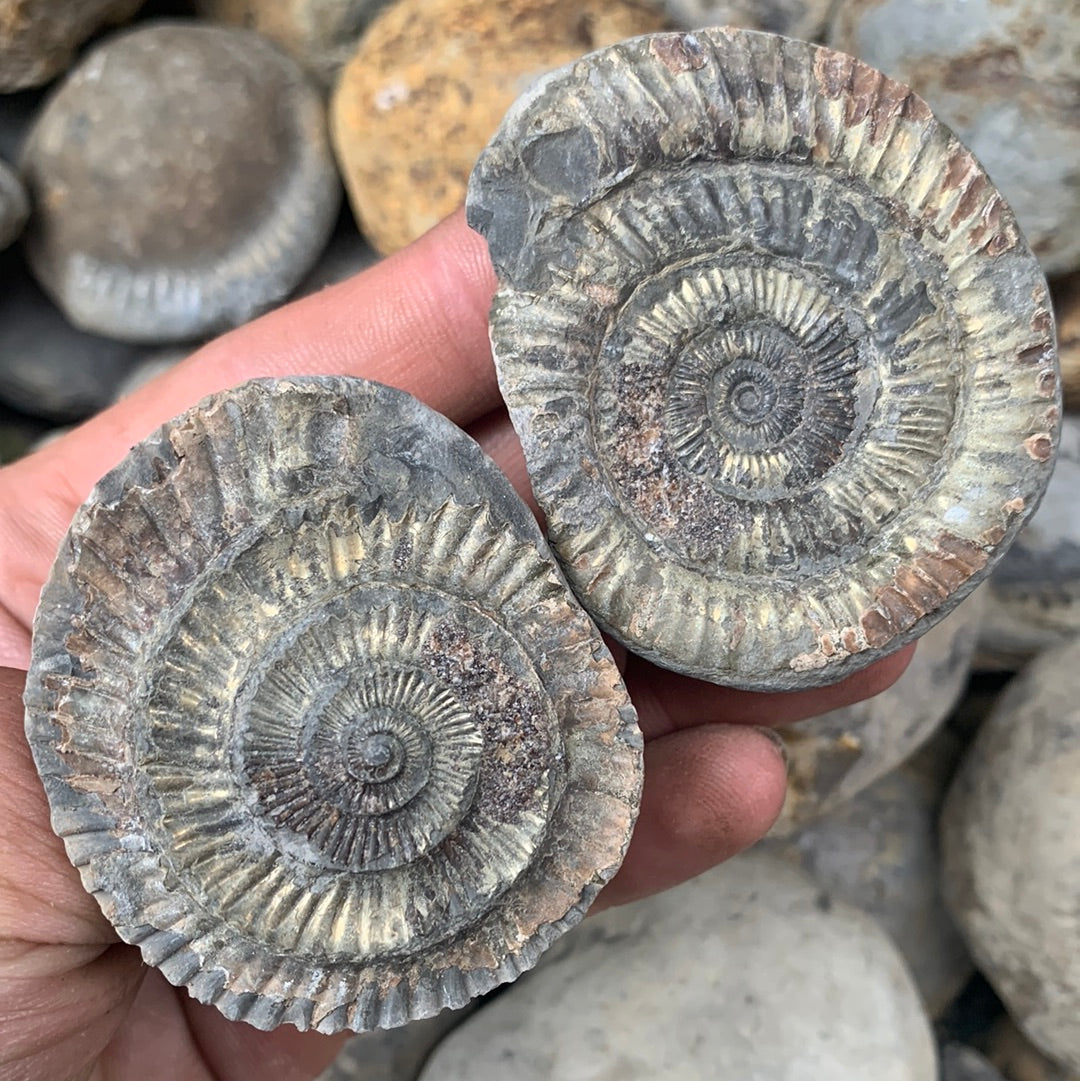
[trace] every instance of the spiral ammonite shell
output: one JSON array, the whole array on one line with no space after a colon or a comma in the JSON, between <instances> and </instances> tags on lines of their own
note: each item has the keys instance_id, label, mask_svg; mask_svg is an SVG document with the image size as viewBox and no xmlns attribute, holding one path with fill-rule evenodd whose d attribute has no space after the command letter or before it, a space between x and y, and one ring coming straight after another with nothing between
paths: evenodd
<instances>
[{"instance_id":1,"label":"spiral ammonite shell","mask_svg":"<svg viewBox=\"0 0 1080 1081\"><path fill-rule=\"evenodd\" d=\"M622 859L635 815L641 776L641 744L633 708L599 633L569 593L527 509L498 470L460 430L404 393L358 379L257 381L209 400L143 442L99 486L76 517L40 603L26 695L28 736L69 856L123 938L194 996L263 1029L285 1022L326 1032L390 1027L458 1005L529 968L552 939L577 921Z\"/></svg>"},{"instance_id":2,"label":"spiral ammonite shell","mask_svg":"<svg viewBox=\"0 0 1080 1081\"><path fill-rule=\"evenodd\" d=\"M974 158L910 91L846 55L765 33L713 30L643 37L603 50L542 79L513 106L474 170L468 200L469 222L487 238L500 285L490 317L498 373L555 549L574 589L600 624L639 654L692 676L752 688L786 689L835 681L924 632L982 579L1037 504L1049 476L1060 410L1052 318L1045 282L1009 211Z\"/></svg>"}]
</instances>

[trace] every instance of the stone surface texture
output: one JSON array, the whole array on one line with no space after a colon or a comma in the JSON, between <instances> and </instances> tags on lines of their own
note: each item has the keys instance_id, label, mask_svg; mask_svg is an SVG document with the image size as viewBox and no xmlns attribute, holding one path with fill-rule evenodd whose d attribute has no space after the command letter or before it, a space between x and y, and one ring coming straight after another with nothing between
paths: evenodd
<instances>
[{"instance_id":1,"label":"stone surface texture","mask_svg":"<svg viewBox=\"0 0 1080 1081\"><path fill-rule=\"evenodd\" d=\"M29 276L20 262L16 249L10 249L0 262L0 401L23 412L61 423L84 418L110 403L120 382L145 352L140 347L76 330Z\"/></svg>"},{"instance_id":2,"label":"stone surface texture","mask_svg":"<svg viewBox=\"0 0 1080 1081\"><path fill-rule=\"evenodd\" d=\"M824 31L833 0L718 0L663 0L663 5L676 27L686 30L731 25L747 29L767 31L805 40L818 40Z\"/></svg>"},{"instance_id":3,"label":"stone surface texture","mask_svg":"<svg viewBox=\"0 0 1080 1081\"><path fill-rule=\"evenodd\" d=\"M936 1081L935 1047L917 992L892 942L867 916L828 895L799 872L767 857L750 853L673 890L592 918L556 947L557 953L512 989L487 1004L438 1046L420 1077L425 1081L586 1081L670 1078L682 1081L824 1081Z\"/></svg>"},{"instance_id":4,"label":"stone surface texture","mask_svg":"<svg viewBox=\"0 0 1080 1081\"><path fill-rule=\"evenodd\" d=\"M1054 302L1057 320L1058 343L1065 409L1072 411L1080 410L1080 273L1058 282L1054 295Z\"/></svg>"},{"instance_id":5,"label":"stone surface texture","mask_svg":"<svg viewBox=\"0 0 1080 1081\"><path fill-rule=\"evenodd\" d=\"M926 632L987 575L1037 504L1048 480L1061 410L1047 285L1008 208L970 154L912 92L844 54L773 35L716 30L642 37L602 51L540 80L515 103L474 170L468 197L468 221L486 237L500 285L491 312L491 338L502 391L523 445L535 494L571 584L599 624L635 653L691 676L751 689L792 689L835 682Z\"/></svg>"},{"instance_id":6,"label":"stone surface texture","mask_svg":"<svg viewBox=\"0 0 1080 1081\"><path fill-rule=\"evenodd\" d=\"M940 807L956 751L952 738L942 732L910 760L831 813L787 840L766 838L762 846L775 855L800 864L830 895L864 910L888 932L904 956L931 1016L941 1015L974 971L965 943L945 907L942 892L937 824Z\"/></svg>"},{"instance_id":7,"label":"stone surface texture","mask_svg":"<svg viewBox=\"0 0 1080 1081\"><path fill-rule=\"evenodd\" d=\"M844 806L880 778L899 766L940 727L964 690L982 620L984 590L979 590L921 639L912 662L893 686L873 698L780 729L788 755L788 791L785 805L771 831L773 836L783 837Z\"/></svg>"},{"instance_id":8,"label":"stone surface texture","mask_svg":"<svg viewBox=\"0 0 1080 1081\"><path fill-rule=\"evenodd\" d=\"M1080 11L1072 0L852 0L839 2L828 35L830 44L862 59L916 90L976 155L1010 204L1028 240L1049 275L1080 267L1080 99L1076 73L1080 65Z\"/></svg>"},{"instance_id":9,"label":"stone surface texture","mask_svg":"<svg viewBox=\"0 0 1080 1081\"><path fill-rule=\"evenodd\" d=\"M29 203L26 191L14 170L5 162L0 159L0 250L6 248L18 238L29 216Z\"/></svg>"},{"instance_id":10,"label":"stone surface texture","mask_svg":"<svg viewBox=\"0 0 1080 1081\"><path fill-rule=\"evenodd\" d=\"M41 85L65 70L73 61L76 49L100 27L129 19L142 5L145 0L0 0L0 94Z\"/></svg>"},{"instance_id":11,"label":"stone surface texture","mask_svg":"<svg viewBox=\"0 0 1080 1081\"><path fill-rule=\"evenodd\" d=\"M314 263L333 229L341 194L326 133L322 102L295 62L254 31L165 21L112 37L90 51L50 97L26 140L21 165L37 209L28 234L28 256L35 275L73 323L89 331L127 340L161 342L190 339L241 323L288 296Z\"/></svg>"},{"instance_id":12,"label":"stone surface texture","mask_svg":"<svg viewBox=\"0 0 1080 1081\"><path fill-rule=\"evenodd\" d=\"M415 1021L396 1029L360 1034L351 1038L330 1067L319 1077L318 1081L416 1081L424 1063L436 1045L473 1011L471 1006L459 1010L447 1010L431 1018Z\"/></svg>"},{"instance_id":13,"label":"stone surface texture","mask_svg":"<svg viewBox=\"0 0 1080 1081\"><path fill-rule=\"evenodd\" d=\"M511 103L536 77L597 47L662 27L665 21L657 8L641 0L396 0L372 23L336 87L330 109L334 146L353 208L364 234L384 254L406 245L461 205L474 161Z\"/></svg>"},{"instance_id":14,"label":"stone surface texture","mask_svg":"<svg viewBox=\"0 0 1080 1081\"><path fill-rule=\"evenodd\" d=\"M946 1046L943 1050L941 1058L941 1081L1015 1081L1015 1079L1006 1079L986 1058L973 1048L954 1043Z\"/></svg>"},{"instance_id":15,"label":"stone surface texture","mask_svg":"<svg viewBox=\"0 0 1080 1081\"><path fill-rule=\"evenodd\" d=\"M991 576L987 588L986 613L979 630L979 664L1013 670L1042 651L1080 634L1080 418L1064 415L1057 463L1045 496L1039 508Z\"/></svg>"},{"instance_id":16,"label":"stone surface texture","mask_svg":"<svg viewBox=\"0 0 1080 1081\"><path fill-rule=\"evenodd\" d=\"M986 1054L1008 1081L1080 1081L1080 1072L1074 1073L1054 1063L1033 1046L1008 1017L1003 1017L992 1029L986 1042Z\"/></svg>"},{"instance_id":17,"label":"stone surface texture","mask_svg":"<svg viewBox=\"0 0 1080 1081\"><path fill-rule=\"evenodd\" d=\"M968 750L948 797L942 821L946 898L980 968L1004 1002L1012 1017L1037 1047L1072 1071L1080 1072L1080 916L1080 784L1080 642L1044 653L1009 685Z\"/></svg>"},{"instance_id":18,"label":"stone surface texture","mask_svg":"<svg viewBox=\"0 0 1080 1081\"><path fill-rule=\"evenodd\" d=\"M324 87L332 86L340 69L356 50L357 41L372 18L388 0L196 0L196 10L206 18L256 30L275 41L293 55Z\"/></svg>"},{"instance_id":19,"label":"stone surface texture","mask_svg":"<svg viewBox=\"0 0 1080 1081\"><path fill-rule=\"evenodd\" d=\"M358 379L257 380L209 399L138 444L78 511L45 587L36 619L26 695L28 738L68 855L120 935L170 980L234 1019L265 1029L285 1023L326 1032L394 1027L463 1003L517 976L582 915L622 860L636 815L643 749L633 708L610 654L556 569L531 514L500 471L459 428L402 392Z\"/></svg>"}]
</instances>

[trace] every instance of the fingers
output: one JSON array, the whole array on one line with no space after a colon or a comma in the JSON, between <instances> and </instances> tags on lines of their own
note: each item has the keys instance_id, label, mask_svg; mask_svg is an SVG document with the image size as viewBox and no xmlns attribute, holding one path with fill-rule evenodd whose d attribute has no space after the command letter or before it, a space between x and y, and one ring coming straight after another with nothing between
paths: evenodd
<instances>
[{"instance_id":1,"label":"fingers","mask_svg":"<svg viewBox=\"0 0 1080 1081\"><path fill-rule=\"evenodd\" d=\"M915 646L911 645L828 687L790 692L755 692L717 686L661 669L640 658L631 656L625 674L628 690L639 711L642 729L648 740L701 724L719 716L727 723L775 726L792 723L858 702L884 691L900 677L914 654Z\"/></svg>"},{"instance_id":2,"label":"fingers","mask_svg":"<svg viewBox=\"0 0 1080 1081\"><path fill-rule=\"evenodd\" d=\"M645 785L639 819L623 866L589 911L594 912L659 892L700 874L752 844L766 832L782 808L786 787L786 771L780 745L766 733L754 728L711 724L667 735L647 745L645 756Z\"/></svg>"}]
</instances>

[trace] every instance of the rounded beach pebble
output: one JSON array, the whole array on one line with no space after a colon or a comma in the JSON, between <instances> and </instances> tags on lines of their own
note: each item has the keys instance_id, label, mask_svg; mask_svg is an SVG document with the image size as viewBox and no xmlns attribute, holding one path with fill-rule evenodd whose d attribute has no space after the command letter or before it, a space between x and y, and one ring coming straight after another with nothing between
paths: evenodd
<instances>
[{"instance_id":1,"label":"rounded beach pebble","mask_svg":"<svg viewBox=\"0 0 1080 1081\"><path fill-rule=\"evenodd\" d=\"M29 216L29 203L26 191L18 176L8 164L0 159L0 250L9 246L20 234Z\"/></svg>"},{"instance_id":2,"label":"rounded beach pebble","mask_svg":"<svg viewBox=\"0 0 1080 1081\"><path fill-rule=\"evenodd\" d=\"M463 202L470 170L510 104L538 76L596 47L659 28L665 23L660 10L641 0L457 0L397 0L372 23L340 78L330 106L334 145L356 217L369 241L383 253L399 249L429 229Z\"/></svg>"},{"instance_id":3,"label":"rounded beach pebble","mask_svg":"<svg viewBox=\"0 0 1080 1081\"><path fill-rule=\"evenodd\" d=\"M28 255L33 272L74 324L86 330L126 340L169 342L205 335L242 323L288 295L314 263L333 229L340 197L319 96L294 61L255 32L183 23L158 23L111 38L89 53L49 99L28 137L21 164L38 211L28 235Z\"/></svg>"},{"instance_id":4,"label":"rounded beach pebble","mask_svg":"<svg viewBox=\"0 0 1080 1081\"><path fill-rule=\"evenodd\" d=\"M1080 884L1080 642L1073 642L1042 655L1009 685L978 733L950 790L942 821L946 898L980 968L997 991L1014 1020L1039 1049L1072 1071L1080 1072L1080 923L1077 908Z\"/></svg>"},{"instance_id":5,"label":"rounded beach pebble","mask_svg":"<svg viewBox=\"0 0 1080 1081\"><path fill-rule=\"evenodd\" d=\"M438 1047L421 1075L422 1081L562 1081L572 1078L804 1081L936 1081L936 1055L929 1025L906 967L886 934L865 914L829 896L796 869L754 853L740 857L676 889L590 919L533 974L479 1010Z\"/></svg>"},{"instance_id":6,"label":"rounded beach pebble","mask_svg":"<svg viewBox=\"0 0 1080 1081\"><path fill-rule=\"evenodd\" d=\"M43 84L66 69L72 61L76 48L100 27L109 23L119 23L131 17L142 5L145 0L0 0L0 94Z\"/></svg>"}]
</instances>

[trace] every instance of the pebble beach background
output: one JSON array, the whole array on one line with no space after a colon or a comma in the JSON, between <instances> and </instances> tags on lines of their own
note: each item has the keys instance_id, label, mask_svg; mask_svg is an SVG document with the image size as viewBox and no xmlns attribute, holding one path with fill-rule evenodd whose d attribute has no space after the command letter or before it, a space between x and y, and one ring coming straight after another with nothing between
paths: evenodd
<instances>
[{"instance_id":1,"label":"pebble beach background","mask_svg":"<svg viewBox=\"0 0 1080 1081\"><path fill-rule=\"evenodd\" d=\"M281 303L347 277L415 238L461 203L472 163L510 103L536 75L600 46L650 30L732 24L830 42L914 86L976 152L1012 205L1054 288L1067 408L1080 406L1080 0L668 0L665 7L641 0L103 0L85 3L0 0L0 462L11 461L134 389L214 335ZM355 1039L325 1077L334 1081L735 1079L749 1081L1080 1081L1080 417L1066 416L1058 469L1042 507L989 582L923 639L909 671L880 697L783 730L789 756L789 798L777 826L757 848L683 887L590 920L559 942L534 972L466 1011Z\"/></svg>"}]
</instances>

